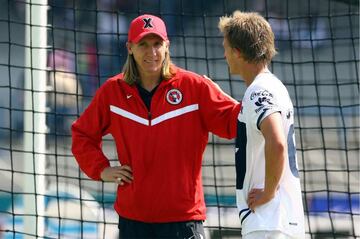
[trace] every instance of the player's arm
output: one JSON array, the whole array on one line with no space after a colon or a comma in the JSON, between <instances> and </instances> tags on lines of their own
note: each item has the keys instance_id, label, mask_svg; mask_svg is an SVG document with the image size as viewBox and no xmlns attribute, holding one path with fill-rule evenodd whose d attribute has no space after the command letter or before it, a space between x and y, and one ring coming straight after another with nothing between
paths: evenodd
<instances>
[{"instance_id":1,"label":"player's arm","mask_svg":"<svg viewBox=\"0 0 360 239\"><path fill-rule=\"evenodd\" d=\"M72 152L81 169L86 175L95 180L101 180L100 173L106 168L110 166L110 162L109 161L102 151L101 142L102 142L101 135L96 135L92 134L90 124L88 124L89 121L84 118L80 117L72 126Z\"/></svg>"},{"instance_id":2,"label":"player's arm","mask_svg":"<svg viewBox=\"0 0 360 239\"><path fill-rule=\"evenodd\" d=\"M265 185L264 189L252 189L248 196L248 204L250 208L254 211L256 207L266 203L270 201L274 197L280 181L283 172L285 159L286 144L286 140L283 131L281 115L278 111L266 117L260 124L260 129L265 139Z\"/></svg>"},{"instance_id":3,"label":"player's arm","mask_svg":"<svg viewBox=\"0 0 360 239\"><path fill-rule=\"evenodd\" d=\"M111 167L109 161L102 150L102 137L107 134L110 124L109 108L108 103L105 103L105 98L106 92L103 92L104 84L97 92L90 104L80 117L72 124L72 152L76 159L82 171L91 178L97 180L101 180L109 182L112 181L121 185L132 182L132 169L128 165L116 166Z\"/></svg>"},{"instance_id":4,"label":"player's arm","mask_svg":"<svg viewBox=\"0 0 360 239\"><path fill-rule=\"evenodd\" d=\"M91 128L96 124L92 121L95 117L94 113L90 115L91 119L87 119L87 113L84 113L72 126L72 151L79 165L83 172L91 178L97 180L102 180L108 182L112 181L121 185L124 185L124 182L129 183L133 180L131 167L127 165L117 166L110 166L109 160L107 159L102 150L101 144L102 140L102 134L96 134L96 132L101 132L100 128L96 131L91 133Z\"/></svg>"},{"instance_id":5,"label":"player's arm","mask_svg":"<svg viewBox=\"0 0 360 239\"><path fill-rule=\"evenodd\" d=\"M72 124L72 152L81 169L86 175L95 180L101 180L101 172L106 168L110 166L110 162L102 151L102 137L108 133L107 131L109 127L110 119L108 107L104 102L103 91L102 93L103 88L100 88L89 105L79 118Z\"/></svg>"},{"instance_id":6,"label":"player's arm","mask_svg":"<svg viewBox=\"0 0 360 239\"><path fill-rule=\"evenodd\" d=\"M241 108L241 104L223 91L220 87L209 78L204 76L206 80L202 81L201 89L199 94L200 96L200 111L207 129L218 136L223 138L232 139L236 137L237 129L237 119Z\"/></svg>"}]
</instances>

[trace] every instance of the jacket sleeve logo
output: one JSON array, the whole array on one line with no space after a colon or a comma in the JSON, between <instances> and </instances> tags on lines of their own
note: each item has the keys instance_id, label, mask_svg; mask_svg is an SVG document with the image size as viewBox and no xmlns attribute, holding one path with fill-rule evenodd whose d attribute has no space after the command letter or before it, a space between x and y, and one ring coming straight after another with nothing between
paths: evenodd
<instances>
[{"instance_id":1,"label":"jacket sleeve logo","mask_svg":"<svg viewBox=\"0 0 360 239\"><path fill-rule=\"evenodd\" d=\"M167 92L166 97L167 102L173 105L177 105L177 104L181 103L183 97L181 92L177 89L172 89Z\"/></svg>"}]
</instances>

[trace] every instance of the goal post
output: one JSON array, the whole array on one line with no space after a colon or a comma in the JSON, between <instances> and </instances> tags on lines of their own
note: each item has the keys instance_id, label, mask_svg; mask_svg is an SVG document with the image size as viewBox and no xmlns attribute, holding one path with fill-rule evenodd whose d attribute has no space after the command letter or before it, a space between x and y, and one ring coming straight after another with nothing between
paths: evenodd
<instances>
[{"instance_id":1,"label":"goal post","mask_svg":"<svg viewBox=\"0 0 360 239\"><path fill-rule=\"evenodd\" d=\"M47 82L46 78L47 40L47 0L27 0L26 8L25 43L25 72L24 95L24 150L25 154L24 165L23 188L24 218L24 228L25 236L29 238L36 237L45 237L45 204L46 184L45 180L46 154L46 88Z\"/></svg>"}]
</instances>

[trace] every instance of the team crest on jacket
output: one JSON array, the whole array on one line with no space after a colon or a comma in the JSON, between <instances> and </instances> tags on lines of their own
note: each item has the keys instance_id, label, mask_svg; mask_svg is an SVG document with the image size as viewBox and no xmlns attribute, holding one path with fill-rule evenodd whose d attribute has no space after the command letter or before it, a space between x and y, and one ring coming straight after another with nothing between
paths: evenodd
<instances>
[{"instance_id":1,"label":"team crest on jacket","mask_svg":"<svg viewBox=\"0 0 360 239\"><path fill-rule=\"evenodd\" d=\"M183 97L181 92L177 89L172 89L167 92L166 97L167 102L173 105L177 105L177 104L181 103Z\"/></svg>"}]
</instances>

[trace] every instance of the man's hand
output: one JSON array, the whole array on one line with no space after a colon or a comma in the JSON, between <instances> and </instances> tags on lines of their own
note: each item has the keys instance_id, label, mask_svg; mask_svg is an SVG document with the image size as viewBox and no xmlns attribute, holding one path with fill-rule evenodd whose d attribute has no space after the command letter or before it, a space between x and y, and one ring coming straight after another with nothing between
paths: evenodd
<instances>
[{"instance_id":1,"label":"man's hand","mask_svg":"<svg viewBox=\"0 0 360 239\"><path fill-rule=\"evenodd\" d=\"M256 207L260 206L268 202L272 199L273 199L275 195L273 194L266 194L263 189L254 188L249 192L248 196L247 203L252 212L254 212Z\"/></svg>"},{"instance_id":2,"label":"man's hand","mask_svg":"<svg viewBox=\"0 0 360 239\"><path fill-rule=\"evenodd\" d=\"M120 185L124 185L126 183L131 183L133 179L132 173L132 169L128 165L124 165L122 166L108 167L103 170L100 176L103 181L111 182L111 181L116 183Z\"/></svg>"}]
</instances>

